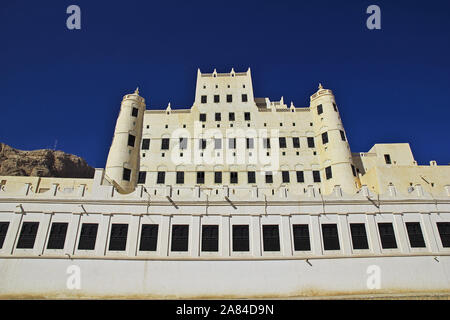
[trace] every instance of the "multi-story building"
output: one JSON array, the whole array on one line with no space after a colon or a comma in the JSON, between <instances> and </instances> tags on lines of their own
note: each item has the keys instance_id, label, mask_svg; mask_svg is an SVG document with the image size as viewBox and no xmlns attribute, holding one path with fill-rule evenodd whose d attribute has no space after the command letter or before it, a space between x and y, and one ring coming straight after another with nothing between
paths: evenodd
<instances>
[{"instance_id":1,"label":"multi-story building","mask_svg":"<svg viewBox=\"0 0 450 320\"><path fill-rule=\"evenodd\" d=\"M208 74L198 72L195 100L190 109L174 109L148 110L138 90L123 97L105 170L97 169L93 179L71 179L28 177L0 177L0 267L3 271L0 293L4 295L169 297L241 297L313 295L328 295L337 293L416 292L450 291L450 166L439 166L433 161L427 166L418 166L408 144L377 144L367 153L351 153L339 112L339 105L331 90L319 86L306 108L254 96L250 71ZM78 271L81 281L73 280Z\"/></svg>"}]
</instances>

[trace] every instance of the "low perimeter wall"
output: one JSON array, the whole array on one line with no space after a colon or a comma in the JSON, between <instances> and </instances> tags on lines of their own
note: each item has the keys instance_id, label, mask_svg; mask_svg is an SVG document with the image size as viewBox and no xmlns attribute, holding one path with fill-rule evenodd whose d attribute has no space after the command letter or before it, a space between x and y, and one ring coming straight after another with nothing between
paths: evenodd
<instances>
[{"instance_id":1,"label":"low perimeter wall","mask_svg":"<svg viewBox=\"0 0 450 320\"><path fill-rule=\"evenodd\" d=\"M26 258L0 258L0 298L6 299L15 298L127 298L135 299L164 298L270 298L305 297L358 294L432 292L450 292L450 256L413 256L405 257L313 259L307 260L234 260L220 261L170 260L132 260L86 259Z\"/></svg>"}]
</instances>

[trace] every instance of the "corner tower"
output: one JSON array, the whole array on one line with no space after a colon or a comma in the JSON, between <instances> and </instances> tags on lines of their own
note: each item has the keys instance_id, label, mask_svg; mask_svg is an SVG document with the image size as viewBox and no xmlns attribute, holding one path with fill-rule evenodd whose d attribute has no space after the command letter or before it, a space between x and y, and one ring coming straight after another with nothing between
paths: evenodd
<instances>
[{"instance_id":1,"label":"corner tower","mask_svg":"<svg viewBox=\"0 0 450 320\"><path fill-rule=\"evenodd\" d=\"M331 193L335 185L339 185L345 193L354 194L358 189L359 183L353 162L351 152L333 93L331 90L324 89L320 83L319 89L315 94L310 97L310 110L312 116L320 165L322 176L322 183L325 195Z\"/></svg>"},{"instance_id":2,"label":"corner tower","mask_svg":"<svg viewBox=\"0 0 450 320\"><path fill-rule=\"evenodd\" d=\"M134 191L136 186L139 172L140 144L141 139L144 113L146 108L145 99L139 96L139 90L138 89L132 94L125 95L122 100L120 112L116 123L114 135L108 156L106 166L106 179L112 183L120 193L129 193Z\"/></svg>"}]
</instances>

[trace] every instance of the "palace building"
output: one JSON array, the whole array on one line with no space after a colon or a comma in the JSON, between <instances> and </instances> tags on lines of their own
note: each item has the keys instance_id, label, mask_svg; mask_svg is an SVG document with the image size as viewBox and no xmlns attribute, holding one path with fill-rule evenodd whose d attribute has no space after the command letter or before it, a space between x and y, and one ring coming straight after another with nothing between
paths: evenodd
<instances>
[{"instance_id":1,"label":"palace building","mask_svg":"<svg viewBox=\"0 0 450 320\"><path fill-rule=\"evenodd\" d=\"M450 292L450 166L438 166L434 160L427 166L417 164L408 143L376 144L367 152L352 153L333 92L320 86L310 97L310 106L299 107L280 101L254 97L250 70L236 73L233 69L228 73L198 73L194 102L191 108L147 110L145 101L138 90L123 97L105 168L97 168L93 179L44 178L38 177L0 177L0 269L4 271L0 284L0 296L98 297L273 297L410 292ZM67 280L73 267L80 272L79 287L72 288Z\"/></svg>"}]
</instances>

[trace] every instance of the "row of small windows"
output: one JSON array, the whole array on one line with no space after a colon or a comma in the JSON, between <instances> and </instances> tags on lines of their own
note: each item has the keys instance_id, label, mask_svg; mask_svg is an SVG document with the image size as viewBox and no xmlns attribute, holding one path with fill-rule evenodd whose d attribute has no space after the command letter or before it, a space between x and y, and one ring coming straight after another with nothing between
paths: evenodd
<instances>
[{"instance_id":1,"label":"row of small windows","mask_svg":"<svg viewBox=\"0 0 450 320\"><path fill-rule=\"evenodd\" d=\"M231 94L227 94L226 97L226 102L228 103L232 103L233 101L233 95ZM214 95L213 98L214 103L220 103L220 95ZM242 94L241 97L241 101L244 102L248 102L248 98L247 94ZM202 104L206 104L208 99L207 100L207 95L202 95L201 98L201 102Z\"/></svg>"},{"instance_id":2,"label":"row of small windows","mask_svg":"<svg viewBox=\"0 0 450 320\"><path fill-rule=\"evenodd\" d=\"M206 122L207 120L207 114L205 113L200 113L199 116L199 121L202 122ZM229 121L235 121L236 117L235 116L235 112L230 112L229 111L228 116ZM244 112L244 120L246 121L250 121L251 119L251 113L249 112ZM218 112L216 112L215 115L215 121L221 121L222 119L222 113Z\"/></svg>"},{"instance_id":3,"label":"row of small windows","mask_svg":"<svg viewBox=\"0 0 450 320\"><path fill-rule=\"evenodd\" d=\"M161 138L161 150L169 150L170 144L170 138ZM142 141L141 150L150 150L150 139L145 137ZM181 137L179 140L179 149L187 149L188 139ZM279 147L282 149L287 148L287 137L279 137ZM222 139L218 138L213 138L214 142L214 149L222 149ZM254 149L254 138L246 138L246 149ZM236 149L236 142L237 138L228 138L228 147L231 149ZM292 137L292 144L293 148L300 148L300 137ZM271 138L263 138L263 147L267 149L271 148ZM315 143L313 137L307 137L307 144L308 148L315 148ZM206 139L199 139L199 149L202 150L206 149L207 141ZM329 142L328 136L328 132L322 133L322 143L325 144ZM129 135L129 139L128 146L134 146L134 136ZM346 141L345 134L341 129L340 132L342 141Z\"/></svg>"},{"instance_id":4,"label":"row of small windows","mask_svg":"<svg viewBox=\"0 0 450 320\"><path fill-rule=\"evenodd\" d=\"M205 171L196 171L196 184L205 184ZM247 184L256 183L256 171L247 171ZM166 172L162 171L158 171L156 184L165 184ZM184 184L185 172L181 171L176 172L176 184ZM282 183L291 183L291 175L290 171L282 171ZM304 171L295 171L295 175L297 183L304 183L305 181ZM223 177L223 172L218 171L214 172L214 183L219 184L223 182L222 175ZM141 170L138 177L138 184L145 184L146 182L147 172ZM231 184L238 184L238 172L231 171L229 174ZM270 171L264 173L265 183L273 183L273 173ZM312 171L312 176L315 183L321 182L320 171ZM331 166L325 168L325 176L327 180L332 179L332 171ZM123 180L130 181L125 179Z\"/></svg>"},{"instance_id":5,"label":"row of small windows","mask_svg":"<svg viewBox=\"0 0 450 320\"><path fill-rule=\"evenodd\" d=\"M202 225L201 238L201 250L207 252L217 252L219 248L219 225ZM125 251L128 235L128 224L112 224L109 240L109 251ZM158 224L142 224L141 229L139 251L157 251ZM244 252L250 250L249 231L249 225L232 225L232 250L236 252ZM40 222L23 222L16 248L21 249L33 249ZM78 245L78 250L94 250L98 232L98 223L82 223ZM309 224L293 224L292 229L293 242L295 251L311 251ZM189 237L189 225L172 225L171 250L177 252L188 251ZM69 223L53 222L47 243L47 249L63 249L65 242ZM262 225L263 251L280 251L279 225ZM324 250L340 250L340 242L337 224L329 223L321 225ZM364 223L350 223L350 231L353 249L358 250L369 250L369 244ZM378 223L378 228L382 249L397 249L397 241L392 223ZM419 222L405 222L407 233L411 248L422 248L426 247L421 227ZM438 222L437 226L443 248L450 248L450 222ZM2 248L9 226L9 222L0 222L0 249Z\"/></svg>"}]
</instances>

